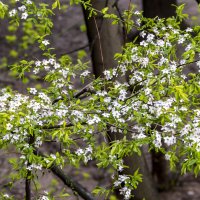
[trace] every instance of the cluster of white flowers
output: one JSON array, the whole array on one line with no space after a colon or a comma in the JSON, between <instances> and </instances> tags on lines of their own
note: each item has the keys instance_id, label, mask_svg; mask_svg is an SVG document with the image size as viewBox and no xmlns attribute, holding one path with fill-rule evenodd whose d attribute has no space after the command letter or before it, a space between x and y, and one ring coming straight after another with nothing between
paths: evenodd
<instances>
[{"instance_id":1,"label":"cluster of white flowers","mask_svg":"<svg viewBox=\"0 0 200 200\"><path fill-rule=\"evenodd\" d=\"M133 140L134 138L141 139L146 138L147 137L145 132L145 128L143 126L135 125L133 127L134 133L132 135Z\"/></svg>"},{"instance_id":2,"label":"cluster of white flowers","mask_svg":"<svg viewBox=\"0 0 200 200\"><path fill-rule=\"evenodd\" d=\"M86 70L80 74L80 76L85 77L89 75L90 73L90 71Z\"/></svg>"},{"instance_id":3,"label":"cluster of white flowers","mask_svg":"<svg viewBox=\"0 0 200 200\"><path fill-rule=\"evenodd\" d=\"M30 94L36 95L37 91L37 89L35 88L30 88L29 90Z\"/></svg>"},{"instance_id":4,"label":"cluster of white flowers","mask_svg":"<svg viewBox=\"0 0 200 200\"><path fill-rule=\"evenodd\" d=\"M49 195L47 191L44 191L44 195L40 196L37 200L49 200L48 194Z\"/></svg>"},{"instance_id":5,"label":"cluster of white flowers","mask_svg":"<svg viewBox=\"0 0 200 200\"><path fill-rule=\"evenodd\" d=\"M187 93L184 97L184 99L177 98L176 90L181 94L188 91L182 85L187 77L187 76L183 74L183 66L187 64L190 54L188 53L193 48L194 44L190 33L194 30L190 28L182 31L170 25L162 26L156 25L151 31L141 31L140 35L143 40L138 44L128 47L127 53L128 55L126 60L119 63L119 70L123 76L127 71L131 71L129 82L132 87L141 86L140 90L134 97L134 93L129 101L130 106L116 104L111 98L109 101L112 106L108 107L115 118L125 117L127 114L121 114L122 107L126 107L126 113L129 113L128 120L137 120L137 112L140 119L137 125L133 127L136 133L132 134L132 137L138 139L147 137L144 132L152 128L149 124L154 124L155 121L158 122L159 131L155 130L152 133L154 139L153 144L158 148L162 148L162 141L169 146L171 145L175 145L177 141L176 134L180 133L183 139L188 146L198 145L199 141L197 134L199 130L198 125L195 127L187 124L181 131L183 124L183 120L193 119L188 112L188 107L183 105L187 102ZM174 48L173 46L175 42L185 48L186 53L183 53L182 56L178 59L174 57L170 58L168 54L166 54L166 48L169 51ZM107 74L108 81L113 76L108 71ZM127 99L124 95L120 100L124 101ZM200 62L198 61L196 66L200 66ZM134 114L130 115L131 111L129 110L133 110ZM155 82L155 76L159 80ZM118 131L116 126L114 132ZM147 121L147 123L143 123L142 121ZM133 55L129 55L131 51ZM176 82L173 80L179 80ZM178 87L175 86L177 83ZM195 118L197 122L199 121Z\"/></svg>"},{"instance_id":6,"label":"cluster of white flowers","mask_svg":"<svg viewBox=\"0 0 200 200\"><path fill-rule=\"evenodd\" d=\"M22 5L17 8L18 9L13 9L9 11L9 15L10 17L14 17L19 13L21 15L21 19L22 19L26 20L28 16L28 13L26 5L25 7L26 3L28 5L32 4L32 1L30 0L25 0L27 1L23 2L25 5Z\"/></svg>"},{"instance_id":7,"label":"cluster of white flowers","mask_svg":"<svg viewBox=\"0 0 200 200\"><path fill-rule=\"evenodd\" d=\"M162 145L162 139L161 135L158 131L154 131L155 138L153 142L153 144L156 146L154 147L160 148Z\"/></svg>"},{"instance_id":8,"label":"cluster of white flowers","mask_svg":"<svg viewBox=\"0 0 200 200\"><path fill-rule=\"evenodd\" d=\"M127 180L131 179L126 175L119 175L117 180L114 182L114 185L115 187L120 186L124 181L124 184Z\"/></svg>"},{"instance_id":9,"label":"cluster of white flowers","mask_svg":"<svg viewBox=\"0 0 200 200\"><path fill-rule=\"evenodd\" d=\"M74 116L74 120L77 122L80 120L84 119L84 115L83 112L76 110L72 110L71 115Z\"/></svg>"},{"instance_id":10,"label":"cluster of white flowers","mask_svg":"<svg viewBox=\"0 0 200 200\"><path fill-rule=\"evenodd\" d=\"M46 46L50 44L48 40L47 41L46 39L42 41L42 45L43 44Z\"/></svg>"},{"instance_id":11,"label":"cluster of white flowers","mask_svg":"<svg viewBox=\"0 0 200 200\"><path fill-rule=\"evenodd\" d=\"M43 195L44 196L39 197L38 200L49 200L49 198L48 197Z\"/></svg>"},{"instance_id":12,"label":"cluster of white flowers","mask_svg":"<svg viewBox=\"0 0 200 200\"><path fill-rule=\"evenodd\" d=\"M84 149L79 148L79 149L76 150L75 154L79 156L83 157L85 163L86 163L90 160L92 160L93 147L92 149L91 145L90 145Z\"/></svg>"},{"instance_id":13,"label":"cluster of white flowers","mask_svg":"<svg viewBox=\"0 0 200 200\"><path fill-rule=\"evenodd\" d=\"M165 137L164 138L164 143L165 143L169 146L175 144L176 142L176 137L174 136L167 136Z\"/></svg>"},{"instance_id":14,"label":"cluster of white flowers","mask_svg":"<svg viewBox=\"0 0 200 200\"><path fill-rule=\"evenodd\" d=\"M120 194L124 196L124 200L127 200L131 198L131 189L127 187L124 187L120 189L119 188Z\"/></svg>"},{"instance_id":15,"label":"cluster of white flowers","mask_svg":"<svg viewBox=\"0 0 200 200\"><path fill-rule=\"evenodd\" d=\"M41 61L37 60L36 62L35 60L35 64L34 71L33 69L34 74L38 74L40 70L45 69L43 70L50 71L50 67L52 67L52 69L57 69L59 65L60 64L56 63L56 60L52 58L49 59L47 60L48 59L44 59ZM55 72L54 70L53 72Z\"/></svg>"},{"instance_id":16,"label":"cluster of white flowers","mask_svg":"<svg viewBox=\"0 0 200 200\"><path fill-rule=\"evenodd\" d=\"M95 115L93 115L87 122L89 125L98 124L101 120L99 116Z\"/></svg>"},{"instance_id":17,"label":"cluster of white flowers","mask_svg":"<svg viewBox=\"0 0 200 200\"><path fill-rule=\"evenodd\" d=\"M106 80L111 80L112 78L117 76L117 69L116 68L114 69L106 70L103 72Z\"/></svg>"},{"instance_id":18,"label":"cluster of white flowers","mask_svg":"<svg viewBox=\"0 0 200 200\"><path fill-rule=\"evenodd\" d=\"M186 124L185 125L180 131L180 133L183 139L182 140L184 144L188 147L193 147L194 145L196 149L199 153L200 151L200 126L199 128L200 120L200 109L196 109L192 112L194 112L194 117L191 121L190 123Z\"/></svg>"},{"instance_id":19,"label":"cluster of white flowers","mask_svg":"<svg viewBox=\"0 0 200 200\"><path fill-rule=\"evenodd\" d=\"M43 165L39 164L32 163L32 164L27 166L26 169L30 171L35 170L42 170L42 166ZM27 164L27 161L24 163Z\"/></svg>"},{"instance_id":20,"label":"cluster of white flowers","mask_svg":"<svg viewBox=\"0 0 200 200\"><path fill-rule=\"evenodd\" d=\"M121 186L122 184L126 186L123 186L123 187L119 189L121 195L123 195L125 200L127 200L131 198L131 189L125 185L127 185L127 182L131 181L130 180L130 178L126 175L119 175L117 180L114 182L114 186L117 187Z\"/></svg>"},{"instance_id":21,"label":"cluster of white flowers","mask_svg":"<svg viewBox=\"0 0 200 200\"><path fill-rule=\"evenodd\" d=\"M39 148L42 144L43 142L42 137L39 136L35 138L35 140L34 144L36 148Z\"/></svg>"},{"instance_id":22,"label":"cluster of white flowers","mask_svg":"<svg viewBox=\"0 0 200 200\"><path fill-rule=\"evenodd\" d=\"M119 98L118 99L122 101L124 101L126 99L127 91L125 89L121 89L119 93L120 93Z\"/></svg>"},{"instance_id":23,"label":"cluster of white flowers","mask_svg":"<svg viewBox=\"0 0 200 200\"><path fill-rule=\"evenodd\" d=\"M9 11L9 16L12 17L16 15L17 14L17 10L15 9L11 9L13 10Z\"/></svg>"}]
</instances>

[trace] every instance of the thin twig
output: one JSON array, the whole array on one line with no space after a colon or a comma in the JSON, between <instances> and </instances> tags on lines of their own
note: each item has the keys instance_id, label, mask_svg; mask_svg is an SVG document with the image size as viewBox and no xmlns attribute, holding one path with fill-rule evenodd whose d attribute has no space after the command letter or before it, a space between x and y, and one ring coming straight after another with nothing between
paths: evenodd
<instances>
[{"instance_id":1,"label":"thin twig","mask_svg":"<svg viewBox=\"0 0 200 200\"><path fill-rule=\"evenodd\" d=\"M115 0L114 5L113 3L112 7L115 7L117 11L122 24L123 36L124 44L126 41L126 31L127 33L126 28L126 24L124 19L119 8L118 4L119 0Z\"/></svg>"},{"instance_id":2,"label":"thin twig","mask_svg":"<svg viewBox=\"0 0 200 200\"><path fill-rule=\"evenodd\" d=\"M84 49L90 46L88 45L90 44L87 44L83 46L70 51L60 54L62 56L67 54L71 54L83 49Z\"/></svg>"},{"instance_id":3,"label":"thin twig","mask_svg":"<svg viewBox=\"0 0 200 200\"><path fill-rule=\"evenodd\" d=\"M77 92L73 97L74 98L78 98L83 94L88 92L92 93L95 91L92 91L90 87L93 82L94 81L91 82ZM60 97L56 99L52 102L52 106L53 105L59 101L61 100L65 100L64 99L63 97Z\"/></svg>"},{"instance_id":4,"label":"thin twig","mask_svg":"<svg viewBox=\"0 0 200 200\"><path fill-rule=\"evenodd\" d=\"M103 72L105 69L104 60L102 48L101 41L101 39L98 26L97 27L97 23L95 17L93 17L95 24L96 29L99 42L99 45L101 57L103 66Z\"/></svg>"},{"instance_id":5,"label":"thin twig","mask_svg":"<svg viewBox=\"0 0 200 200\"><path fill-rule=\"evenodd\" d=\"M129 0L128 10L128 20L126 21L129 21L130 16L129 15L130 15L131 1L132 0ZM127 41L128 29L129 24L127 22L127 26L125 30L125 41Z\"/></svg>"}]
</instances>

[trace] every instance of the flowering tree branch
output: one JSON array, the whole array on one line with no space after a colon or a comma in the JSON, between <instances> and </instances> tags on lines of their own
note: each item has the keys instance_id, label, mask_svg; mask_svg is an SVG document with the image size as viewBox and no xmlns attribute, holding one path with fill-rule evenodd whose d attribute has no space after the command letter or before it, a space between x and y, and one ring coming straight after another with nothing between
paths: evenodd
<instances>
[{"instance_id":1,"label":"flowering tree branch","mask_svg":"<svg viewBox=\"0 0 200 200\"><path fill-rule=\"evenodd\" d=\"M97 65L105 62L105 68L94 75L99 78L94 80L79 91L73 89L72 81L78 72L87 69L88 65L79 60L75 66L69 56L65 55L59 58L51 52L52 47L47 37L50 33L52 26L50 11L45 7L37 7L33 1L27 0L16 3L17 9L8 10L8 14L11 21L21 18L19 22L21 26L35 27L30 33L38 38L39 47L44 53L41 60L21 60L11 68L22 77L28 72L32 72L36 75L41 72L46 72L44 79L49 83L49 87L44 89L27 88L30 95L20 94L8 88L0 89L0 126L1 132L0 147L6 149L13 144L21 155L18 161L13 161L13 166L19 170L17 178L26 180L26 199L30 200L31 196L30 181L34 180L34 172L43 168L48 168L70 188L84 199L94 199L91 193L61 170L58 163L62 163L64 168L66 165L65 160L69 160L68 164L73 163L78 164L83 160L86 164L90 160L94 160L102 168L111 167L120 173L114 175L113 185L108 189L93 190L96 195L105 192L109 195L116 187L126 200L132 198L131 194L141 180L141 176L134 167L136 166L136 160L128 165L132 172L123 169L126 164L126 156L131 156L133 152L140 153L139 147L147 143L151 149L164 150L166 157L174 166L178 161L177 154L182 155L186 158L181 164L183 173L193 170L196 175L200 172L198 166L200 145L199 128L200 120L199 97L200 89L199 85L200 77L196 72L188 75L183 74L186 67L181 67L195 62L200 70L200 62L193 59L200 58L199 27L182 30L180 24L186 16L182 12L184 5L177 7L177 18L161 19L151 19L151 23L138 11L132 12L131 7L123 14L124 20L109 12L112 6L104 7L101 12L84 2L80 2L87 9L89 5L89 15L100 13L100 21L91 17L94 32L90 42L91 50L98 52L100 42L106 46L98 55L98 59L94 59ZM106 52L111 40L121 52L121 42L115 38L111 28L108 36L107 26L101 26L103 22L103 16L115 23L123 21L127 29L137 27L142 40L128 43L121 53L115 54L116 61L112 60L115 50ZM46 156L36 152L46 140L57 141L63 146L67 143L67 148L50 155ZM96 141L98 133L107 134L112 143ZM0 19L9 8L0 2L0 9L5 11L0 13ZM80 76L83 81L88 77L89 71L85 70ZM180 56L176 53L179 47L185 51ZM59 0L56 0L52 7L59 7ZM38 21L38 27L32 23L32 17L36 18L34 23ZM84 139L80 146L75 140ZM132 13L137 19L132 21L130 16ZM130 71L128 84L125 77ZM144 169L144 183L147 176ZM164 147L163 143L169 146L169 150ZM60 100L65 100L55 105L53 105ZM145 191L151 183L146 184ZM90 98L82 99L90 94ZM27 24L22 22L27 19ZM184 147L179 148L184 142ZM30 39L30 35L24 38ZM177 152L171 150L176 148Z\"/></svg>"}]
</instances>

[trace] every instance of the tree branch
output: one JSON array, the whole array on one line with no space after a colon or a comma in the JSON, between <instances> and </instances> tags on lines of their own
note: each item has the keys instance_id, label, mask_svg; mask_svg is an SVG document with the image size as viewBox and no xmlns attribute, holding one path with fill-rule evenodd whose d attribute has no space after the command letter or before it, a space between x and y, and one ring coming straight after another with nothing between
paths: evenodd
<instances>
[{"instance_id":1,"label":"tree branch","mask_svg":"<svg viewBox=\"0 0 200 200\"><path fill-rule=\"evenodd\" d=\"M127 33L126 28L126 24L124 19L119 8L118 4L119 0L115 0L115 1L112 6L113 7L115 7L117 11L122 24L123 37L124 41L125 43L126 41L126 31Z\"/></svg>"},{"instance_id":2,"label":"tree branch","mask_svg":"<svg viewBox=\"0 0 200 200\"><path fill-rule=\"evenodd\" d=\"M27 173L25 183L25 193L26 197L25 195L25 200L31 200L31 171L27 169ZM34 135L32 136L31 134L29 137L29 145L32 145L34 143L35 139ZM28 162L27 167L30 166L30 162ZM35 149L34 152L36 155Z\"/></svg>"},{"instance_id":3,"label":"tree branch","mask_svg":"<svg viewBox=\"0 0 200 200\"><path fill-rule=\"evenodd\" d=\"M25 190L26 198L24 199L28 200L31 200L31 181L28 177L30 172L28 172L27 177L25 181Z\"/></svg>"},{"instance_id":4,"label":"tree branch","mask_svg":"<svg viewBox=\"0 0 200 200\"><path fill-rule=\"evenodd\" d=\"M89 47L89 44L86 44L76 49L66 52L61 54L61 56L68 54L71 54L86 48Z\"/></svg>"},{"instance_id":5,"label":"tree branch","mask_svg":"<svg viewBox=\"0 0 200 200\"><path fill-rule=\"evenodd\" d=\"M69 176L62 171L61 168L54 163L53 163L51 167L50 168L51 172L61 180L66 186L70 188L75 192L81 197L85 200L95 200L95 199L91 193L85 188L80 184L74 180ZM37 150L34 153L43 157L45 157L41 151Z\"/></svg>"},{"instance_id":6,"label":"tree branch","mask_svg":"<svg viewBox=\"0 0 200 200\"><path fill-rule=\"evenodd\" d=\"M50 168L54 175L55 175L60 179L61 179L64 184L68 187L70 188L77 193L78 193L79 196L86 200L95 200L95 199L90 192L85 189L82 185L75 181L70 177L63 172L59 167L54 164L53 164L51 168Z\"/></svg>"},{"instance_id":7,"label":"tree branch","mask_svg":"<svg viewBox=\"0 0 200 200\"><path fill-rule=\"evenodd\" d=\"M92 82L88 84L80 90L72 97L77 98L78 98L83 94L87 92L93 93L91 92L93 92L90 87L90 86ZM53 105L59 101L61 100L65 100L63 99L65 98L61 97L56 99L52 102L52 106Z\"/></svg>"}]
</instances>

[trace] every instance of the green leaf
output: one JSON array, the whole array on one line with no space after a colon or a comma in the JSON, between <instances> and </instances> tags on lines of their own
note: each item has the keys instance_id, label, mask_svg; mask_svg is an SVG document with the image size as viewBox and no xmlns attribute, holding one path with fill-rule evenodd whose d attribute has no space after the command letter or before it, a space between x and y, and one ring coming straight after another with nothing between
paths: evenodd
<instances>
[{"instance_id":1,"label":"green leaf","mask_svg":"<svg viewBox=\"0 0 200 200\"><path fill-rule=\"evenodd\" d=\"M8 6L4 4L0 1L0 18L3 19L4 18L6 13L8 9Z\"/></svg>"},{"instance_id":2,"label":"green leaf","mask_svg":"<svg viewBox=\"0 0 200 200\"><path fill-rule=\"evenodd\" d=\"M53 10L57 8L58 6L58 4L56 0L52 5L52 8Z\"/></svg>"},{"instance_id":3,"label":"green leaf","mask_svg":"<svg viewBox=\"0 0 200 200\"><path fill-rule=\"evenodd\" d=\"M102 13L105 14L107 13L108 9L108 7L106 7L102 9Z\"/></svg>"},{"instance_id":4,"label":"green leaf","mask_svg":"<svg viewBox=\"0 0 200 200\"><path fill-rule=\"evenodd\" d=\"M59 10L61 8L60 3L60 2L61 1L57 0L52 4L52 10L56 9L58 6Z\"/></svg>"},{"instance_id":5,"label":"green leaf","mask_svg":"<svg viewBox=\"0 0 200 200\"><path fill-rule=\"evenodd\" d=\"M64 194L58 195L62 198L63 197L69 197L71 195L67 193L66 193Z\"/></svg>"}]
</instances>

